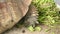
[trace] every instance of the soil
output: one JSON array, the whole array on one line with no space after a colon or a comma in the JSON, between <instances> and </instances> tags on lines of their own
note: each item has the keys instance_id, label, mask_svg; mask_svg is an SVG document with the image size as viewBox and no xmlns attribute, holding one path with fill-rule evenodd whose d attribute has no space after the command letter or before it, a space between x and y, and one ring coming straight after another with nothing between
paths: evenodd
<instances>
[{"instance_id":1,"label":"soil","mask_svg":"<svg viewBox=\"0 0 60 34\"><path fill-rule=\"evenodd\" d=\"M32 32L30 31L25 27L18 27L20 28L14 27L8 31L7 31L2 34L60 34L60 26L56 27L57 28L52 28L48 31L46 33L46 29L50 28L49 27L45 25L41 25L39 26L43 29L40 31L36 31Z\"/></svg>"}]
</instances>

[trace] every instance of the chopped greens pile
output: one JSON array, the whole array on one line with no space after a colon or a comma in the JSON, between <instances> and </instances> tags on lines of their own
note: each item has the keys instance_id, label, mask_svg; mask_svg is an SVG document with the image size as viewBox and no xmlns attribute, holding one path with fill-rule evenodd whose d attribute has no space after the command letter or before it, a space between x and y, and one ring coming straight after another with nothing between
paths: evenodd
<instances>
[{"instance_id":1,"label":"chopped greens pile","mask_svg":"<svg viewBox=\"0 0 60 34\"><path fill-rule=\"evenodd\" d=\"M41 31L42 30L40 26L36 26L36 27L29 26L28 29L29 30L32 32L37 31Z\"/></svg>"},{"instance_id":2,"label":"chopped greens pile","mask_svg":"<svg viewBox=\"0 0 60 34\"><path fill-rule=\"evenodd\" d=\"M49 25L47 26L52 26L56 24L60 24L60 11L56 6L54 2L54 0L33 0L32 3L32 4L36 6L39 16L38 21L42 24Z\"/></svg>"}]
</instances>

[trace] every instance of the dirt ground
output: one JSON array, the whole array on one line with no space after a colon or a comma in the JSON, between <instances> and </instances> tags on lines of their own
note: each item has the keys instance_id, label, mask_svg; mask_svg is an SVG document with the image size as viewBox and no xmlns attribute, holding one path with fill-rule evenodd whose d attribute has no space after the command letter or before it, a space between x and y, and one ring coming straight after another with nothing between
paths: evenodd
<instances>
[{"instance_id":1,"label":"dirt ground","mask_svg":"<svg viewBox=\"0 0 60 34\"><path fill-rule=\"evenodd\" d=\"M48 27L44 25L41 25L39 26L43 29L40 31L36 31L32 32L30 31L25 27L19 27L21 28L14 27L10 30L3 33L4 34L60 34L60 26L56 28L51 28L48 32L44 31L49 28Z\"/></svg>"}]
</instances>

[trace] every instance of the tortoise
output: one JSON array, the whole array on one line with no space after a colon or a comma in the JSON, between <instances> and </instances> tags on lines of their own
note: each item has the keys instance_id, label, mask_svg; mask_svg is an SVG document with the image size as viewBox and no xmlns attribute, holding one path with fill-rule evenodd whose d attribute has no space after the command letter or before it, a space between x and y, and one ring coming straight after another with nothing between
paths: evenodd
<instances>
[{"instance_id":1,"label":"tortoise","mask_svg":"<svg viewBox=\"0 0 60 34\"><path fill-rule=\"evenodd\" d=\"M12 28L23 16L27 13L29 5L30 5L32 0L0 0L0 33L1 33L6 30Z\"/></svg>"},{"instance_id":2,"label":"tortoise","mask_svg":"<svg viewBox=\"0 0 60 34\"><path fill-rule=\"evenodd\" d=\"M0 0L0 33L1 33L13 27L13 26L18 23L18 21L20 21L25 16L25 19L24 20L26 20L25 23L30 21L29 20L31 20L30 23L33 22L32 20L33 20L38 17L36 17L34 18L34 16L33 16L33 19L32 18L28 18L28 16L30 16L31 17L32 15L31 13L33 13L36 12L36 11L32 5L30 5L32 1L32 0ZM35 10L34 12L33 10ZM26 19L27 17L28 19ZM28 16L25 15L28 15ZM29 13L27 14L27 13ZM28 19L30 19L28 20ZM30 9L29 8L30 8ZM29 15L28 14L29 14ZM34 14L33 14L34 15ZM32 20L31 19L32 19ZM36 22L37 22L37 21Z\"/></svg>"}]
</instances>

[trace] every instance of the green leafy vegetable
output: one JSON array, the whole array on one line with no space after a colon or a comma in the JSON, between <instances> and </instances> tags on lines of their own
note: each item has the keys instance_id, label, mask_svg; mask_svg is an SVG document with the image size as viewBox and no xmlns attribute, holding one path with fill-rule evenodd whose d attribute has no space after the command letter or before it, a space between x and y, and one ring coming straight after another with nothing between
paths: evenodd
<instances>
[{"instance_id":1,"label":"green leafy vegetable","mask_svg":"<svg viewBox=\"0 0 60 34\"><path fill-rule=\"evenodd\" d=\"M33 6L34 4L38 10L37 9L39 16L38 21L41 23L45 24L50 26L51 25L59 24L60 22L60 11L56 6L54 2L54 0L33 0L32 2Z\"/></svg>"},{"instance_id":2,"label":"green leafy vegetable","mask_svg":"<svg viewBox=\"0 0 60 34\"><path fill-rule=\"evenodd\" d=\"M32 33L34 30L35 29L31 26L29 26L28 28Z\"/></svg>"},{"instance_id":3,"label":"green leafy vegetable","mask_svg":"<svg viewBox=\"0 0 60 34\"><path fill-rule=\"evenodd\" d=\"M35 28L36 31L41 31L41 27L38 26L36 27Z\"/></svg>"}]
</instances>

